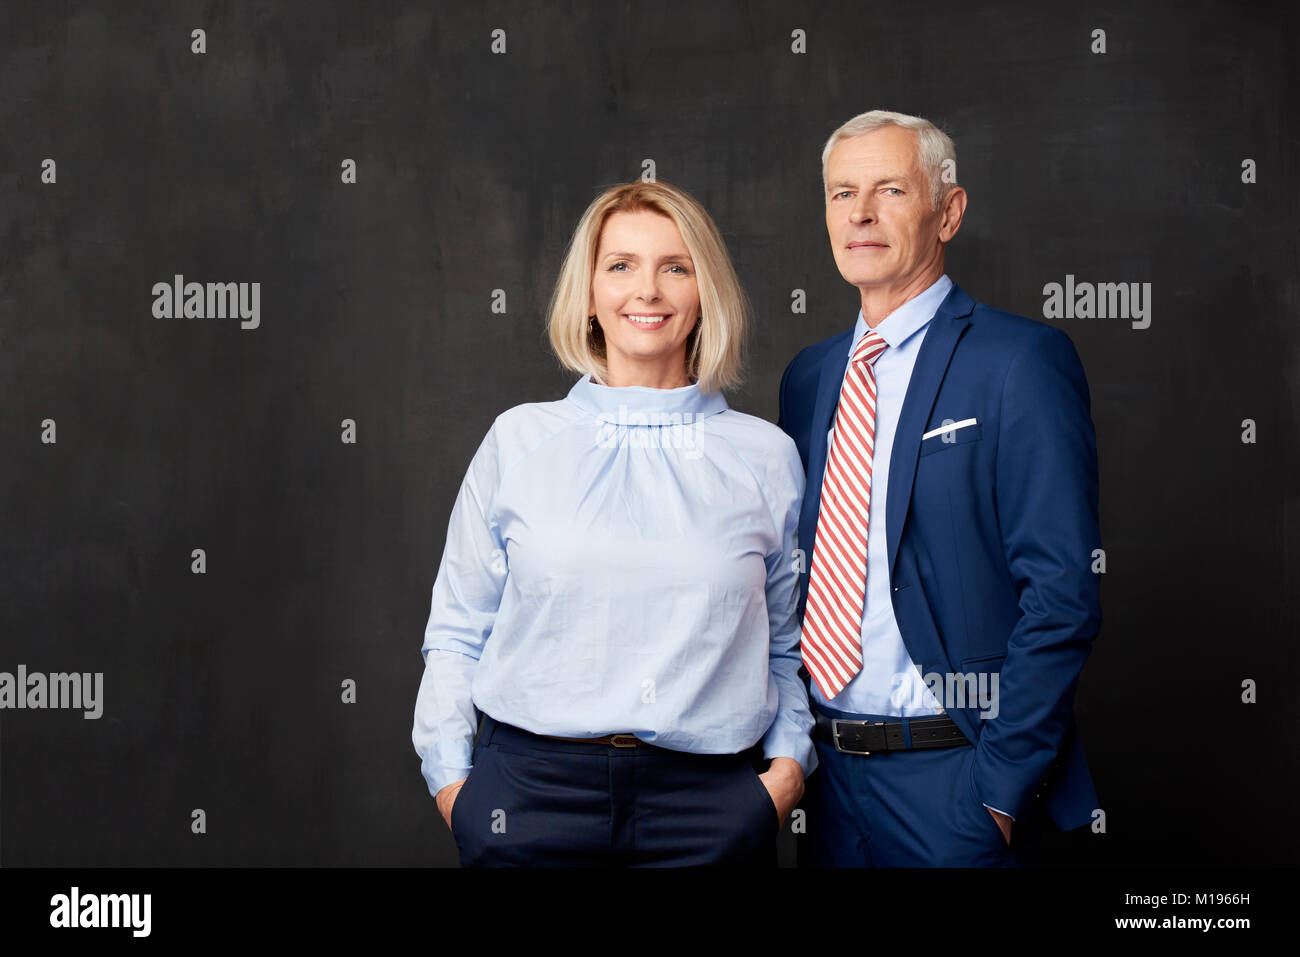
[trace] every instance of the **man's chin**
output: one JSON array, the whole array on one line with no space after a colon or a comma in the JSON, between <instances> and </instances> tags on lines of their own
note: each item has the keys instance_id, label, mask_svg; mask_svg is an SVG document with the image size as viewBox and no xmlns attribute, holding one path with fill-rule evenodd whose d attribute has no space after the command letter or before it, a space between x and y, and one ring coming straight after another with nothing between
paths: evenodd
<instances>
[{"instance_id":1,"label":"man's chin","mask_svg":"<svg viewBox=\"0 0 1300 957\"><path fill-rule=\"evenodd\" d=\"M884 276L877 274L863 274L859 273L847 274L842 273L845 279L848 283L861 289L881 287L887 285L890 281L890 277Z\"/></svg>"}]
</instances>

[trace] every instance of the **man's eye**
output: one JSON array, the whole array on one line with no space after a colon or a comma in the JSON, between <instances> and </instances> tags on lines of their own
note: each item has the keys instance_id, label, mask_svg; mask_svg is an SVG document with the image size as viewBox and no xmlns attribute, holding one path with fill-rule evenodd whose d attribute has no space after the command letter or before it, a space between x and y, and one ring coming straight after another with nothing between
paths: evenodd
<instances>
[{"instance_id":1,"label":"man's eye","mask_svg":"<svg viewBox=\"0 0 1300 957\"><path fill-rule=\"evenodd\" d=\"M840 193L836 194L834 198L840 198L849 195L849 191L841 191Z\"/></svg>"},{"instance_id":2,"label":"man's eye","mask_svg":"<svg viewBox=\"0 0 1300 957\"><path fill-rule=\"evenodd\" d=\"M896 193L902 195L903 191L900 188L892 187L887 189L887 192Z\"/></svg>"}]
</instances>

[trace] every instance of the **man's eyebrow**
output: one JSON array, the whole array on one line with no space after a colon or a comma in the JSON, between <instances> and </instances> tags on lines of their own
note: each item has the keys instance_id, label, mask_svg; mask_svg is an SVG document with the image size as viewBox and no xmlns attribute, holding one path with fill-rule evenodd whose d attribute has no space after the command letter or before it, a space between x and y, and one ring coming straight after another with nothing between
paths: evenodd
<instances>
[{"instance_id":1,"label":"man's eyebrow","mask_svg":"<svg viewBox=\"0 0 1300 957\"><path fill-rule=\"evenodd\" d=\"M871 184L871 188L878 188L884 185L894 183L905 185L910 185L910 179L904 175L882 177ZM856 183L841 181L828 185L828 191L837 191L844 188L854 189L858 188Z\"/></svg>"}]
</instances>

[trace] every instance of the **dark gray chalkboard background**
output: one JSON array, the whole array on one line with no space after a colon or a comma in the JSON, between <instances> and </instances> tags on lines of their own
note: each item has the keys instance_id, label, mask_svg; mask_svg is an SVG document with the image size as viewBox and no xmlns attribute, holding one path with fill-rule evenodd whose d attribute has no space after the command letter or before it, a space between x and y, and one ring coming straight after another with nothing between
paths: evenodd
<instances>
[{"instance_id":1,"label":"dark gray chalkboard background","mask_svg":"<svg viewBox=\"0 0 1300 957\"><path fill-rule=\"evenodd\" d=\"M1125 320L1053 320L1074 338L1090 380L1101 462L1104 627L1079 688L1077 710L1108 828L1072 851L1082 863L1295 863L1300 396L1297 16L1287 5L1105 3L1059 13L1035 2L993 11L950 1L898 9L865 3L350 3L154 5L8 2L0 24L0 670L104 672L105 716L94 722L68 711L0 711L0 865L436 864L454 862L454 846L426 789L410 739L422 635L451 505L471 455L496 414L517 403L561 397L574 379L546 351L541 315L571 229L601 187L640 176L642 159L701 200L721 227L757 313L746 387L727 396L733 407L775 420L778 377L796 350L850 326L858 305L828 251L820 195L820 146L839 122L872 107L926 115L953 135L970 205L947 270L975 299L1041 319L1044 283L1078 280L1152 283L1152 325L1136 331ZM151 287L179 273L194 281L261 282L261 327L243 331L236 320L154 319ZM792 289L808 290L808 314L791 315ZM340 443L342 419L357 421L358 444ZM191 574L191 549L206 549L207 574ZM207 54L189 52L194 27L207 30ZM489 52L494 27L507 30L507 54ZM1258 704L1240 703L1244 679L1258 682ZM344 158L357 161L357 184L339 182ZM207 812L207 834L191 834L192 809ZM1094 28L1107 31L1107 53L1089 52ZM357 704L339 702L344 679L357 681ZM57 161L57 184L40 182L43 159ZM790 52L793 29L806 30L808 53ZM1240 181L1244 158L1258 163L1258 183ZM40 441L44 419L57 421L57 445ZM507 291L506 315L489 310L495 288ZM1245 418L1257 422L1257 443L1240 441Z\"/></svg>"}]
</instances>

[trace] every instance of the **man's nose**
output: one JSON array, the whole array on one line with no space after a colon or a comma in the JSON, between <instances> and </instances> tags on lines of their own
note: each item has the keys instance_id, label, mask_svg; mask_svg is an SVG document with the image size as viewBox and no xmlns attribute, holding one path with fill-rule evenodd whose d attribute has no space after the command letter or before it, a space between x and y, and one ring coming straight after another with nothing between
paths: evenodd
<instances>
[{"instance_id":1,"label":"man's nose","mask_svg":"<svg viewBox=\"0 0 1300 957\"><path fill-rule=\"evenodd\" d=\"M874 222L875 218L874 207L866 197L862 197L855 204L850 214L851 221L855 223Z\"/></svg>"}]
</instances>

